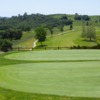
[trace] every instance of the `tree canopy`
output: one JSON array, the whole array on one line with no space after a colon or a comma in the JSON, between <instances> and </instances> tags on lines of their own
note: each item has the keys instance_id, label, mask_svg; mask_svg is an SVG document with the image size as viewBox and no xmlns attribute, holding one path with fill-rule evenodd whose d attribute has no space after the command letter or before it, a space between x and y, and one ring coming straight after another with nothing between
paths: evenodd
<instances>
[{"instance_id":1,"label":"tree canopy","mask_svg":"<svg viewBox=\"0 0 100 100\"><path fill-rule=\"evenodd\" d=\"M41 41L41 46L43 41L44 42L46 39L46 31L44 27L41 26L35 29L36 34L36 38L37 38L40 43Z\"/></svg>"}]
</instances>

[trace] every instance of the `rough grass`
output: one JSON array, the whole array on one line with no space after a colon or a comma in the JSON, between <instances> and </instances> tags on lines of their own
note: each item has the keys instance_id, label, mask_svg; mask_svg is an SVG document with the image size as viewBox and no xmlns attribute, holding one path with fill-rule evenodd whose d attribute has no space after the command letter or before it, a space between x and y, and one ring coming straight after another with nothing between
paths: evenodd
<instances>
[{"instance_id":1,"label":"rough grass","mask_svg":"<svg viewBox=\"0 0 100 100\"><path fill-rule=\"evenodd\" d=\"M32 39L29 39L25 41L21 42L14 46L15 47L19 47L28 48L32 48L35 40L37 39L34 38L30 38Z\"/></svg>"},{"instance_id":2,"label":"rough grass","mask_svg":"<svg viewBox=\"0 0 100 100\"><path fill-rule=\"evenodd\" d=\"M47 37L47 40L42 44L48 47L69 47L78 45L83 46L93 46L97 44L98 43L100 43L100 28L96 27L97 41L96 42L94 41L90 41L87 39L88 40L84 40L81 36L82 30L82 26L76 26L78 25L74 26L73 30L69 30L68 27L68 26L64 28L64 32L61 33L59 30L58 34L55 35L55 34L51 37ZM40 45L40 43L37 43L38 48Z\"/></svg>"},{"instance_id":3,"label":"rough grass","mask_svg":"<svg viewBox=\"0 0 100 100\"><path fill-rule=\"evenodd\" d=\"M13 41L13 47L21 47L30 48L31 47L32 49L33 43L35 40L35 36L34 38L35 34L34 29L33 31L27 32L23 32L23 35L21 39L19 40L17 40Z\"/></svg>"}]
</instances>

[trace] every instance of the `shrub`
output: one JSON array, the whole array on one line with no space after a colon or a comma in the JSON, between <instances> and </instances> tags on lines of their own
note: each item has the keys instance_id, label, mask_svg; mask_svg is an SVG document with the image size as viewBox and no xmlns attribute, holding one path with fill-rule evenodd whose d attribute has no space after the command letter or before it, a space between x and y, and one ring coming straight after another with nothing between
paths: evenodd
<instances>
[{"instance_id":1,"label":"shrub","mask_svg":"<svg viewBox=\"0 0 100 100\"><path fill-rule=\"evenodd\" d=\"M0 47L1 51L7 52L8 51L12 49L12 44L10 40L6 39L2 40L1 40L0 44L1 46Z\"/></svg>"}]
</instances>

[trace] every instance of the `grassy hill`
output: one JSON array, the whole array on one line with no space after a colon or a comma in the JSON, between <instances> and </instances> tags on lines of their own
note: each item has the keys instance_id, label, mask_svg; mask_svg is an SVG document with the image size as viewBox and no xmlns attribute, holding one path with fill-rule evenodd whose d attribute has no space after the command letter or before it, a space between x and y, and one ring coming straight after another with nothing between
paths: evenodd
<instances>
[{"instance_id":1,"label":"grassy hill","mask_svg":"<svg viewBox=\"0 0 100 100\"><path fill-rule=\"evenodd\" d=\"M59 28L56 27L52 29L54 30L53 37L50 37L50 33L47 29L47 35L48 33L46 41L42 44L45 45L48 47L69 47L77 45L84 46L93 46L97 44L98 43L100 43L100 16L90 16L91 20L93 23L96 29L97 40L96 42L84 41L83 37L82 39L81 37L82 29L83 21L81 20L74 20L74 17L76 15L67 15L68 19L69 19L73 20L73 30L69 30L71 29L69 27L71 26L66 26L65 25L64 30L62 33ZM23 36L21 40L16 42L15 40L14 45L14 47L26 47L31 48L33 44L34 41L36 40L34 36L35 36L35 33L33 29L32 31L28 32L24 32ZM54 18L59 19L66 14L56 14L52 15L47 15ZM37 43L37 46L40 46L40 43Z\"/></svg>"}]
</instances>

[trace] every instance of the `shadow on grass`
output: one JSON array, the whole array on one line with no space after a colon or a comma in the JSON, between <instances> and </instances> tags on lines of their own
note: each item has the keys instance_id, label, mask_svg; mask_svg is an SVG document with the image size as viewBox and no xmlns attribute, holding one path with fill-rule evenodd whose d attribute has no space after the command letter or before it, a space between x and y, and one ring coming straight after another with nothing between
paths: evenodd
<instances>
[{"instance_id":1,"label":"shadow on grass","mask_svg":"<svg viewBox=\"0 0 100 100\"><path fill-rule=\"evenodd\" d=\"M85 39L81 41L90 42L96 42L96 40L88 40Z\"/></svg>"}]
</instances>

